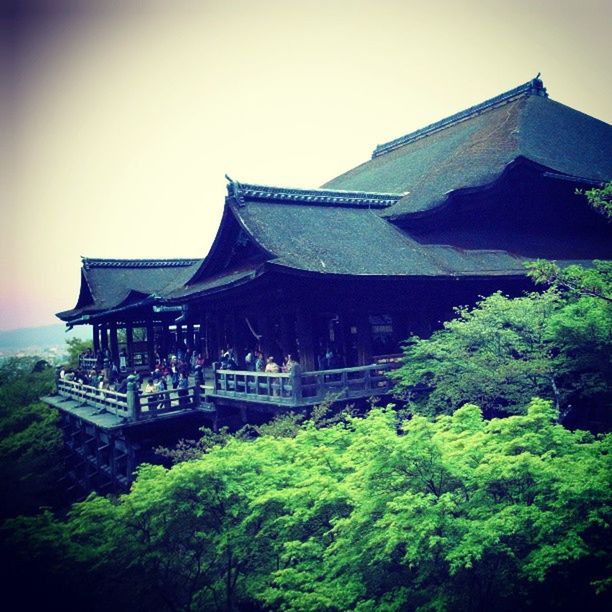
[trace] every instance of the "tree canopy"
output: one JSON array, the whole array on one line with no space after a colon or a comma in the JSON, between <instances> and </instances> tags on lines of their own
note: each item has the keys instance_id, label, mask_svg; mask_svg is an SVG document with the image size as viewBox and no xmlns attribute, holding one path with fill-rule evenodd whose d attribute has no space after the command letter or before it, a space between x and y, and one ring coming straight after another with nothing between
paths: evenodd
<instances>
[{"instance_id":1,"label":"tree canopy","mask_svg":"<svg viewBox=\"0 0 612 612\"><path fill-rule=\"evenodd\" d=\"M53 370L49 365L35 357L24 357L5 360L0 367L0 517L38 511L39 506L56 503L58 490L57 482L63 474L61 457L62 439L60 430L56 425L59 413L38 400L41 396L49 393L53 386Z\"/></svg>"},{"instance_id":2,"label":"tree canopy","mask_svg":"<svg viewBox=\"0 0 612 612\"><path fill-rule=\"evenodd\" d=\"M62 593L90 609L175 610L391 610L574 609L578 602L587 609L604 609L609 602L609 531L612 494L610 487L610 438L566 429L557 423L557 413L551 402L533 399L522 415L485 421L480 409L472 404L433 420L418 416L402 421L391 408L375 409L365 418L349 417L324 428L309 420L287 437L263 435L252 441L232 437L195 460L182 462L169 469L143 464L130 493L116 499L93 496L75 506L64 520L48 514L11 521L3 528L15 561L53 570Z\"/></svg>"},{"instance_id":3,"label":"tree canopy","mask_svg":"<svg viewBox=\"0 0 612 612\"><path fill-rule=\"evenodd\" d=\"M510 298L498 292L478 302L473 308L456 308L456 316L429 338L412 337L405 346L403 366L394 373L398 390L406 396L410 412L431 415L452 412L468 402L478 403L488 417L521 412L533 396L552 400L566 423L608 431L611 424L609 412L612 371L612 267L609 262L596 262L591 270L575 266L563 270L547 262L538 262L531 267L531 273L536 281L551 285L545 292Z\"/></svg>"},{"instance_id":4,"label":"tree canopy","mask_svg":"<svg viewBox=\"0 0 612 612\"><path fill-rule=\"evenodd\" d=\"M612 180L599 187L588 190L584 193L589 204L601 214L609 220L607 221L612 221Z\"/></svg>"}]
</instances>

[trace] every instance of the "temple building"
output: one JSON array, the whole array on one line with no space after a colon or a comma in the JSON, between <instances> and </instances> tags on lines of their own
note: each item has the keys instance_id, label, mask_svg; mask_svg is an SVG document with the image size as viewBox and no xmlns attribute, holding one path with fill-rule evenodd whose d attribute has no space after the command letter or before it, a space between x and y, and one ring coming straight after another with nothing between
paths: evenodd
<instances>
[{"instance_id":1,"label":"temple building","mask_svg":"<svg viewBox=\"0 0 612 612\"><path fill-rule=\"evenodd\" d=\"M92 324L95 348L109 349L115 360L124 349L132 366L148 365L156 352L185 341L214 360L228 345L239 351L258 344L267 355L297 354L305 369L315 369L320 353L331 347L343 367L366 364L375 356L397 353L401 342L411 333L428 334L457 307L500 288L513 294L528 287L523 263L531 258L550 258L562 263L611 258L610 226L575 191L599 184L612 176L612 127L550 99L538 78L497 97L375 148L372 159L315 189L294 189L229 182L224 214L214 243L204 260L83 260L80 293L76 307L57 315L69 325ZM117 329L125 329L121 348L117 339ZM136 343L132 335L135 326L141 330Z\"/></svg>"},{"instance_id":2,"label":"temple building","mask_svg":"<svg viewBox=\"0 0 612 612\"><path fill-rule=\"evenodd\" d=\"M74 309L57 314L68 326L91 324L95 349L107 351L117 364L123 354L127 369L151 369L159 355L188 345L212 362L230 346L240 354L255 348L278 359L292 353L299 361L305 378L298 383L302 393L289 404L294 406L311 404L320 399L320 393L308 393L309 378L322 370L322 355L333 354L335 371L346 370L342 383L350 390L350 373L384 363L401 351L401 343L411 334L428 335L452 315L454 309L500 289L514 296L531 287L523 264L538 257L562 264L612 258L612 227L577 192L612 179L612 126L550 99L541 80L537 78L496 97L375 148L370 160L312 190L239 183L229 179L223 216L213 246L202 260L82 260L80 295ZM208 403L235 400L282 405L284 394L273 393L268 379L268 393L260 397L260 382L223 374L208 394ZM366 383L364 395L380 393L381 387ZM295 392L297 380L286 385Z\"/></svg>"}]
</instances>

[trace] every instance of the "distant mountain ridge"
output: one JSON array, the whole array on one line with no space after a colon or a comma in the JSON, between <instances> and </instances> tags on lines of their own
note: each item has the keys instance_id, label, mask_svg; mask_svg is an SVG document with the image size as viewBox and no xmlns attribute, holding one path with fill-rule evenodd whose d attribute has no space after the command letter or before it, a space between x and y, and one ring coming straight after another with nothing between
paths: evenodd
<instances>
[{"instance_id":1,"label":"distant mountain ridge","mask_svg":"<svg viewBox=\"0 0 612 612\"><path fill-rule=\"evenodd\" d=\"M12 330L0 331L0 350L24 350L30 348L46 348L59 346L63 346L68 339L76 337L82 339L87 339L91 338L91 331L89 327L76 327L67 333L64 324L53 324L45 326L20 328Z\"/></svg>"}]
</instances>

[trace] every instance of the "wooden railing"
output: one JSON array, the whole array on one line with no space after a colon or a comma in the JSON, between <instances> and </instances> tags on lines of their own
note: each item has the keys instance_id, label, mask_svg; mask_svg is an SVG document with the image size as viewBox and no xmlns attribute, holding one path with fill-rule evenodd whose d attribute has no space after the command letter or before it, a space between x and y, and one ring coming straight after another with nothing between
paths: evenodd
<instances>
[{"instance_id":1,"label":"wooden railing","mask_svg":"<svg viewBox=\"0 0 612 612\"><path fill-rule=\"evenodd\" d=\"M393 384L385 374L397 366L392 363L388 363L329 370L302 373L301 388L302 398L310 401L320 401L330 396L336 396L340 399L362 398L377 395L383 395L391 391Z\"/></svg>"},{"instance_id":2,"label":"wooden railing","mask_svg":"<svg viewBox=\"0 0 612 612\"><path fill-rule=\"evenodd\" d=\"M137 391L133 382L128 383L128 390L126 394L106 389L100 389L73 381L61 379L57 381L58 395L74 400L91 407L96 407L131 421L147 420L165 414L185 410L193 409L200 405L200 385L191 386L185 389L168 390L162 392L142 394Z\"/></svg>"},{"instance_id":3,"label":"wooden railing","mask_svg":"<svg viewBox=\"0 0 612 612\"><path fill-rule=\"evenodd\" d=\"M138 420L150 419L162 414L183 410L192 409L198 406L200 402L200 388L197 384L184 389L169 390L155 393L140 394L138 397L139 403L137 415Z\"/></svg>"},{"instance_id":4,"label":"wooden railing","mask_svg":"<svg viewBox=\"0 0 612 612\"><path fill-rule=\"evenodd\" d=\"M387 363L320 371L302 372L298 366L290 373L270 373L235 370L215 370L214 375L214 384L211 394L215 396L239 399L249 401L291 406L310 405L320 402L330 397L338 399L354 399L389 393L393 384L384 374L398 366L393 362Z\"/></svg>"},{"instance_id":5,"label":"wooden railing","mask_svg":"<svg viewBox=\"0 0 612 612\"><path fill-rule=\"evenodd\" d=\"M113 414L124 417L128 417L128 409L127 394L105 389L100 389L74 381L59 379L57 382L57 389L59 395L85 403L89 405L103 409Z\"/></svg>"},{"instance_id":6,"label":"wooden railing","mask_svg":"<svg viewBox=\"0 0 612 612\"><path fill-rule=\"evenodd\" d=\"M356 367L305 372L297 365L291 373L272 373L232 370L215 370L212 387L196 384L187 388L145 394L138 391L134 380L130 376L126 393L92 387L63 379L56 381L59 395L122 417L128 421L139 421L151 419L161 415L208 406L208 402L202 402L202 396L220 397L252 402L294 407L313 405L329 399L355 399L388 394L394 385L385 374L398 366L393 362Z\"/></svg>"},{"instance_id":7,"label":"wooden railing","mask_svg":"<svg viewBox=\"0 0 612 612\"><path fill-rule=\"evenodd\" d=\"M212 394L222 396L270 403L294 405L294 400L297 391L296 384L297 377L287 373L280 373L274 374L262 372L231 370L215 370L214 375L214 382Z\"/></svg>"}]
</instances>

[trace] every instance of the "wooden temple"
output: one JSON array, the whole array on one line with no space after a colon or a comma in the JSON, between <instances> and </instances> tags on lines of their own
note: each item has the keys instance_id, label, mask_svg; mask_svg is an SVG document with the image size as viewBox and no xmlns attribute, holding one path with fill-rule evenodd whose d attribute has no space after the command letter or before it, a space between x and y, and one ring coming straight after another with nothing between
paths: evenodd
<instances>
[{"instance_id":1,"label":"wooden temple","mask_svg":"<svg viewBox=\"0 0 612 612\"><path fill-rule=\"evenodd\" d=\"M370 160L312 190L229 182L222 220L210 252L201 260L118 260L82 259L80 295L74 309L57 314L68 325L92 325L94 349L106 352L127 373L139 369L151 370L159 356L188 345L212 363L230 346L241 356L255 348L279 360L291 353L300 363L297 373L266 375L245 370L214 370L210 383L191 392L189 407L157 401L154 410L117 397L114 410L65 386L51 403L62 409L72 429L78 422L104 434L105 427L77 414L79 409L115 415L115 429L124 433L157 423L158 431L167 431L171 423L200 412L203 418L239 410L244 418L246 409L295 409L314 405L328 392L348 399L388 394L390 386L384 375L409 334L428 335L452 315L454 309L500 289L513 296L531 287L523 265L532 258L547 258L565 264L612 257L611 227L576 191L599 185L612 177L612 126L552 100L538 78L496 97L378 147Z\"/></svg>"}]
</instances>

